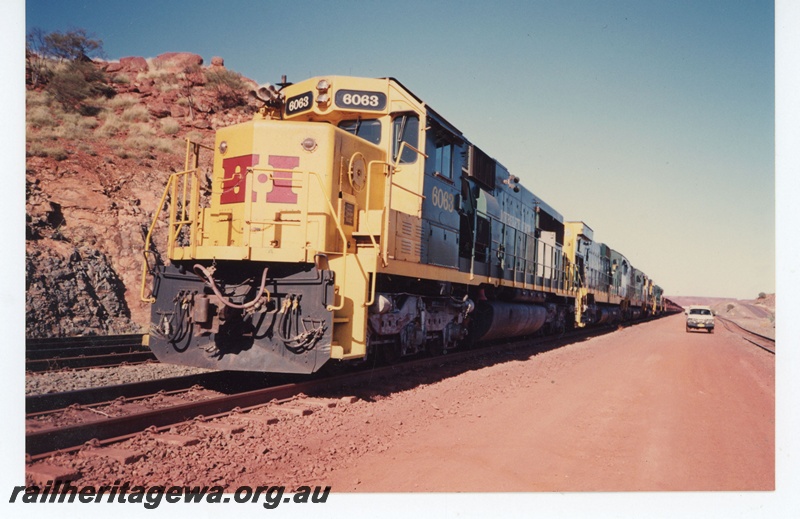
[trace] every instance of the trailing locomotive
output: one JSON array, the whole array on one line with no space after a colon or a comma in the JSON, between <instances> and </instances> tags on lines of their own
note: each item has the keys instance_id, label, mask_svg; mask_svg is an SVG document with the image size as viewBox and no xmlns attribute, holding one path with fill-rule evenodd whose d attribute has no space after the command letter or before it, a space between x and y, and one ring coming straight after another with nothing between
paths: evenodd
<instances>
[{"instance_id":1,"label":"trailing locomotive","mask_svg":"<svg viewBox=\"0 0 800 519\"><path fill-rule=\"evenodd\" d=\"M662 311L662 290L621 254L594 240L592 228L582 222L571 222L520 183L518 178L472 143L463 134L393 78L371 79L335 76L311 79L278 89L266 86L253 93L264 104L253 120L216 131L209 191L199 159L203 146L188 142L186 170L171 175L146 241L141 296L152 305L149 345L162 362L231 370L312 373L330 361L357 361L376 355L387 360L423 352L442 353L474 342L632 319ZM167 230L166 248L159 254L151 239L157 229Z\"/></svg>"}]
</instances>

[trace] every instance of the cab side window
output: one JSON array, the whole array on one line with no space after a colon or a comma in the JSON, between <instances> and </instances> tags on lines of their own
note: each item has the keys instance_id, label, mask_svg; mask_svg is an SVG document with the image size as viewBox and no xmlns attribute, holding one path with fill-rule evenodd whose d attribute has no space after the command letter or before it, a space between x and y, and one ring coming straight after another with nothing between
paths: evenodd
<instances>
[{"instance_id":1,"label":"cab side window","mask_svg":"<svg viewBox=\"0 0 800 519\"><path fill-rule=\"evenodd\" d=\"M435 170L445 178L452 179L452 157L453 145L449 143L443 143L435 148L434 152Z\"/></svg>"},{"instance_id":2,"label":"cab side window","mask_svg":"<svg viewBox=\"0 0 800 519\"><path fill-rule=\"evenodd\" d=\"M433 168L433 172L438 174L447 179L453 180L454 163L454 159L457 153L456 149L457 143L451 134L439 128L434 127L431 157Z\"/></svg>"},{"instance_id":3,"label":"cab side window","mask_svg":"<svg viewBox=\"0 0 800 519\"><path fill-rule=\"evenodd\" d=\"M396 160L403 141L419 150L419 117L415 114L411 113L409 114L400 114L393 119L392 130L392 137L393 141L392 154L394 160ZM399 161L401 164L417 162L417 153L412 149L405 146Z\"/></svg>"}]
</instances>

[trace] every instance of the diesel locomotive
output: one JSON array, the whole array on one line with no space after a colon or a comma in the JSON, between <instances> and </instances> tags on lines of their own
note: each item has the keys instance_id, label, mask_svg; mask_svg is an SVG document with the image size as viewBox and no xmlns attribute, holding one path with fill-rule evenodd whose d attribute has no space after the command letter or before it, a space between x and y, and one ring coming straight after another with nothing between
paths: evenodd
<instances>
[{"instance_id":1,"label":"diesel locomotive","mask_svg":"<svg viewBox=\"0 0 800 519\"><path fill-rule=\"evenodd\" d=\"M213 149L188 141L185 170L171 174L145 241L141 297L152 305L148 345L162 362L218 369L312 374L330 361L357 362L375 356L386 361L422 353L439 354L477 342L639 318L663 311L663 291L622 254L595 240L593 230L583 221L570 221L528 189L515 176L395 79L324 76L296 83L262 87L252 93L261 107L250 121L217 130ZM202 153L214 155L211 172L200 166Z\"/></svg>"}]
</instances>

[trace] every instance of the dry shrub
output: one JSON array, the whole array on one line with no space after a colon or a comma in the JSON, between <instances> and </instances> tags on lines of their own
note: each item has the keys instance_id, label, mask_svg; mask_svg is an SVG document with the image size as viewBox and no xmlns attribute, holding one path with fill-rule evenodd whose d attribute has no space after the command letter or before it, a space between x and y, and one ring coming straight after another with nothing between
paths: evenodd
<instances>
[{"instance_id":1,"label":"dry shrub","mask_svg":"<svg viewBox=\"0 0 800 519\"><path fill-rule=\"evenodd\" d=\"M207 84L207 88L214 93L218 101L225 110L246 104L248 87L240 74L226 69L213 69L205 71Z\"/></svg>"},{"instance_id":2,"label":"dry shrub","mask_svg":"<svg viewBox=\"0 0 800 519\"><path fill-rule=\"evenodd\" d=\"M138 104L139 102L138 97L134 95L126 94L121 94L123 95L118 95L111 99L106 102L106 107L112 110L125 109L129 108Z\"/></svg>"},{"instance_id":3,"label":"dry shrub","mask_svg":"<svg viewBox=\"0 0 800 519\"><path fill-rule=\"evenodd\" d=\"M111 75L110 81L111 83L125 85L130 84L131 81L129 76L126 74L117 74L112 76Z\"/></svg>"},{"instance_id":4,"label":"dry shrub","mask_svg":"<svg viewBox=\"0 0 800 519\"><path fill-rule=\"evenodd\" d=\"M124 110L121 116L125 121L134 122L146 122L150 120L150 115L146 107L142 105L136 105L128 107Z\"/></svg>"},{"instance_id":5,"label":"dry shrub","mask_svg":"<svg viewBox=\"0 0 800 519\"><path fill-rule=\"evenodd\" d=\"M158 138L153 141L153 150L158 151L162 153L174 154L178 155L184 151L182 142L175 139L167 138Z\"/></svg>"},{"instance_id":6,"label":"dry shrub","mask_svg":"<svg viewBox=\"0 0 800 519\"><path fill-rule=\"evenodd\" d=\"M124 140L124 146L136 150L151 150L155 144L155 140L146 136L140 135L131 135Z\"/></svg>"},{"instance_id":7,"label":"dry shrub","mask_svg":"<svg viewBox=\"0 0 800 519\"><path fill-rule=\"evenodd\" d=\"M155 137L156 133L155 129L151 125L147 123L134 123L129 126L128 132L130 136L135 136L140 137L151 138Z\"/></svg>"},{"instance_id":8,"label":"dry shrub","mask_svg":"<svg viewBox=\"0 0 800 519\"><path fill-rule=\"evenodd\" d=\"M36 106L27 108L26 115L26 122L29 128L33 128L37 129L58 126L58 121L53 116L50 109L45 106Z\"/></svg>"},{"instance_id":9,"label":"dry shrub","mask_svg":"<svg viewBox=\"0 0 800 519\"><path fill-rule=\"evenodd\" d=\"M128 130L128 123L124 121L120 118L113 114L109 114L105 118L104 124L95 130L95 134L100 137L109 138L120 134Z\"/></svg>"},{"instance_id":10,"label":"dry shrub","mask_svg":"<svg viewBox=\"0 0 800 519\"><path fill-rule=\"evenodd\" d=\"M179 122L169 116L168 118L162 119L161 122L162 131L168 135L173 135L177 134L180 130L181 126Z\"/></svg>"},{"instance_id":11,"label":"dry shrub","mask_svg":"<svg viewBox=\"0 0 800 519\"><path fill-rule=\"evenodd\" d=\"M26 151L26 155L46 158L49 157L59 161L64 160L69 157L63 146L55 145L48 146L40 142L29 142Z\"/></svg>"}]
</instances>

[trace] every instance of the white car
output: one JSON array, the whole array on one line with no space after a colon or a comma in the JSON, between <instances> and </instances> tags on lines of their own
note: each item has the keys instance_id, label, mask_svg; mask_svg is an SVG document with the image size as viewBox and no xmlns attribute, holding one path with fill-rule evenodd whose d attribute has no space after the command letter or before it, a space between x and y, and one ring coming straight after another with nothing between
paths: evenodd
<instances>
[{"instance_id":1,"label":"white car","mask_svg":"<svg viewBox=\"0 0 800 519\"><path fill-rule=\"evenodd\" d=\"M704 329L711 333L713 333L715 322L713 311L707 306L691 306L686 311L686 331L688 332L692 329Z\"/></svg>"}]
</instances>

